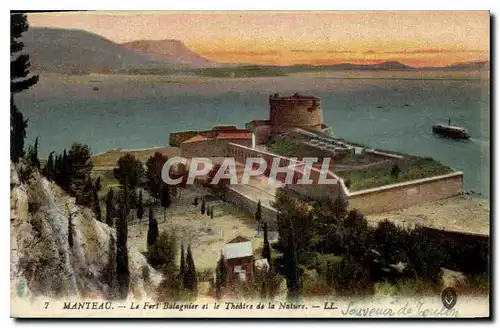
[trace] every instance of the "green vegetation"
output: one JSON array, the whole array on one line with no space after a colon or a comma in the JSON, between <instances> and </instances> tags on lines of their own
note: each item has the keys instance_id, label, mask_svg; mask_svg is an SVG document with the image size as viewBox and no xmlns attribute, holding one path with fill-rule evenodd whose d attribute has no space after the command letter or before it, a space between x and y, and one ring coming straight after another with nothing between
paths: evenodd
<instances>
[{"instance_id":1,"label":"green vegetation","mask_svg":"<svg viewBox=\"0 0 500 328\"><path fill-rule=\"evenodd\" d=\"M357 191L365 189L374 188L386 185L435 176L441 175L453 172L452 169L431 158L410 157L398 164L399 171L396 169L392 166L388 167L368 168L361 171L356 171L340 173L339 175L346 180L349 179L351 183L350 191ZM394 174L397 170L399 174Z\"/></svg>"},{"instance_id":2,"label":"green vegetation","mask_svg":"<svg viewBox=\"0 0 500 328\"><path fill-rule=\"evenodd\" d=\"M253 66L242 66L240 67L208 68L194 70L190 71L196 75L205 77L228 78L238 78L261 77L265 77L286 76L286 72L283 68L279 67Z\"/></svg>"},{"instance_id":3,"label":"green vegetation","mask_svg":"<svg viewBox=\"0 0 500 328\"><path fill-rule=\"evenodd\" d=\"M288 157L294 157L298 158L307 157L318 157L318 150L296 142L288 140L280 139L276 139L271 141L267 145L267 151L283 156Z\"/></svg>"},{"instance_id":4,"label":"green vegetation","mask_svg":"<svg viewBox=\"0 0 500 328\"><path fill-rule=\"evenodd\" d=\"M326 199L309 199L307 202L297 198L293 192L281 189L277 193L275 208L279 209L278 224L279 240L271 246L282 254L272 260L279 273L286 278L290 297L334 294L338 295L397 294L403 293L420 294L439 294L443 267L477 276L486 273L488 269L488 240L466 237L450 239L420 227L409 229L397 226L388 221L381 222L375 227L370 226L364 216L357 210L347 211L343 203ZM474 292L484 293L489 283L480 278L471 278L469 284Z\"/></svg>"}]
</instances>

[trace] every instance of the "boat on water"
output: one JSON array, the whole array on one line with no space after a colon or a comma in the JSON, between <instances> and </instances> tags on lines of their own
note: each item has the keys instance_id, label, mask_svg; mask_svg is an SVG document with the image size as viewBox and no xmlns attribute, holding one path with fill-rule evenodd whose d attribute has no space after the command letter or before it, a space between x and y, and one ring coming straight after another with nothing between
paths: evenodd
<instances>
[{"instance_id":1,"label":"boat on water","mask_svg":"<svg viewBox=\"0 0 500 328\"><path fill-rule=\"evenodd\" d=\"M442 124L438 124L433 126L432 128L432 132L441 136L454 139L469 139L470 137L467 130L464 128L456 126L452 126L450 120L448 125Z\"/></svg>"}]
</instances>

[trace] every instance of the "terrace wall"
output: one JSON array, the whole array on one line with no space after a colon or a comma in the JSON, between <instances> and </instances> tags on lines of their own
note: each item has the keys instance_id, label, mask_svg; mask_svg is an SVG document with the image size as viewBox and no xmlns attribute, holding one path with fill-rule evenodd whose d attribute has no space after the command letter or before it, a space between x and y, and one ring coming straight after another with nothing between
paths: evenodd
<instances>
[{"instance_id":1,"label":"terrace wall","mask_svg":"<svg viewBox=\"0 0 500 328\"><path fill-rule=\"evenodd\" d=\"M463 194L463 172L455 172L450 174L411 181L370 189L349 193L349 207L358 209L365 214L370 214L383 212L405 208L415 205L447 198L458 195Z\"/></svg>"},{"instance_id":2,"label":"terrace wall","mask_svg":"<svg viewBox=\"0 0 500 328\"><path fill-rule=\"evenodd\" d=\"M224 200L234 205L240 209L246 214L254 218L257 208L258 201L255 200L240 193L229 187L224 192ZM262 220L267 221L269 226L269 230L277 230L277 224L276 220L277 216L277 210L264 204L261 205Z\"/></svg>"}]
</instances>

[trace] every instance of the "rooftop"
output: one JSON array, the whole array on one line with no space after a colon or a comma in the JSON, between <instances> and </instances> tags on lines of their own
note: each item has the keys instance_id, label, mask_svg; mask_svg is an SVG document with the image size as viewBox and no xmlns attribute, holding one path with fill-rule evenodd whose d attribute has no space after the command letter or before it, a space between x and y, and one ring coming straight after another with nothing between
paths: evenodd
<instances>
[{"instance_id":1,"label":"rooftop","mask_svg":"<svg viewBox=\"0 0 500 328\"><path fill-rule=\"evenodd\" d=\"M238 236L229 242L225 246L224 244L223 252L226 259L240 258L245 257L253 256L252 244L250 240L242 236Z\"/></svg>"},{"instance_id":2,"label":"rooftop","mask_svg":"<svg viewBox=\"0 0 500 328\"><path fill-rule=\"evenodd\" d=\"M216 138L217 139L251 139L253 134L253 133L247 130L238 130L240 131L221 132L217 133Z\"/></svg>"},{"instance_id":3,"label":"rooftop","mask_svg":"<svg viewBox=\"0 0 500 328\"><path fill-rule=\"evenodd\" d=\"M201 135L197 135L193 137L188 139L189 140L187 140L182 143L192 143L204 141L210 139Z\"/></svg>"},{"instance_id":4,"label":"rooftop","mask_svg":"<svg viewBox=\"0 0 500 328\"><path fill-rule=\"evenodd\" d=\"M320 98L313 96L302 95L298 93L296 93L291 96L281 96L277 93L274 94L270 96L271 99L286 100L298 100L302 99L311 100L320 100Z\"/></svg>"}]
</instances>

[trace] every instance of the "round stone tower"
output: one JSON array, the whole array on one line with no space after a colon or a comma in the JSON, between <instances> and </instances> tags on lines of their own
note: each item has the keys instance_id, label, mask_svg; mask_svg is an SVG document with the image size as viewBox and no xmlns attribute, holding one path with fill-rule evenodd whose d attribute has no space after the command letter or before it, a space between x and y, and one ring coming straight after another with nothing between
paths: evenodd
<instances>
[{"instance_id":1,"label":"round stone tower","mask_svg":"<svg viewBox=\"0 0 500 328\"><path fill-rule=\"evenodd\" d=\"M271 126L271 133L279 133L289 128L296 127L316 130L320 130L323 126L321 103L319 98L312 96L304 96L296 93L292 96L288 96L282 97L277 94L271 95L269 99L270 105L270 118L269 123Z\"/></svg>"}]
</instances>

